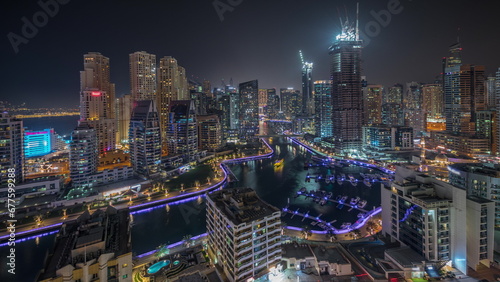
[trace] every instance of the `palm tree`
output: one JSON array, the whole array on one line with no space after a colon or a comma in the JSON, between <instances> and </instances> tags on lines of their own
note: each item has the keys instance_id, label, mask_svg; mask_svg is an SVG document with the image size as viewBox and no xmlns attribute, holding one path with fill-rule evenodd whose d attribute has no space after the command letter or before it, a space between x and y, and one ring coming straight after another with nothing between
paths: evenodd
<instances>
[{"instance_id":1,"label":"palm tree","mask_svg":"<svg viewBox=\"0 0 500 282\"><path fill-rule=\"evenodd\" d=\"M366 230L371 234L369 235L373 235L373 234L377 228L378 227L376 223L372 221L368 221L366 224Z\"/></svg>"},{"instance_id":2,"label":"palm tree","mask_svg":"<svg viewBox=\"0 0 500 282\"><path fill-rule=\"evenodd\" d=\"M361 231L359 229L355 229L352 231L354 238L355 239L356 239L360 237L361 235Z\"/></svg>"},{"instance_id":3,"label":"palm tree","mask_svg":"<svg viewBox=\"0 0 500 282\"><path fill-rule=\"evenodd\" d=\"M326 236L329 240L331 242L335 241L336 239L337 241L337 238L334 232L332 231L334 230L328 230L326 234Z\"/></svg>"},{"instance_id":4,"label":"palm tree","mask_svg":"<svg viewBox=\"0 0 500 282\"><path fill-rule=\"evenodd\" d=\"M191 245L193 240L191 239L192 237L192 235L188 234L184 236L183 235L183 240L186 247L189 247Z\"/></svg>"},{"instance_id":5,"label":"palm tree","mask_svg":"<svg viewBox=\"0 0 500 282\"><path fill-rule=\"evenodd\" d=\"M309 236L313 235L312 234L312 233L309 226L307 225L305 225L302 229L302 235L303 235L305 240L307 240Z\"/></svg>"},{"instance_id":6,"label":"palm tree","mask_svg":"<svg viewBox=\"0 0 500 282\"><path fill-rule=\"evenodd\" d=\"M287 223L283 221L281 223L281 235L283 235L285 230L287 227Z\"/></svg>"}]
</instances>

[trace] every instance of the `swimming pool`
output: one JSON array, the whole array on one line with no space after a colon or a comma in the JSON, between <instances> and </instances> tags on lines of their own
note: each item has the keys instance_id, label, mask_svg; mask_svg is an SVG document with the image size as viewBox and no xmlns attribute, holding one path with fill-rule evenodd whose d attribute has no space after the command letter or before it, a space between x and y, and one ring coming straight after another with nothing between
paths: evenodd
<instances>
[{"instance_id":1,"label":"swimming pool","mask_svg":"<svg viewBox=\"0 0 500 282\"><path fill-rule=\"evenodd\" d=\"M150 274L154 274L158 272L158 271L164 267L169 265L170 263L170 261L168 260L164 260L159 262L158 262L154 264L150 267L148 268L147 273Z\"/></svg>"}]
</instances>

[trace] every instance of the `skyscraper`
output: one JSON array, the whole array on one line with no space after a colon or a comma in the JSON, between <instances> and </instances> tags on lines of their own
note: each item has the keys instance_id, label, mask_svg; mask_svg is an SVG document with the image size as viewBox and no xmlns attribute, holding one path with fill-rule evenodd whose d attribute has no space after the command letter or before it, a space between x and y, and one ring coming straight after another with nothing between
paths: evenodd
<instances>
[{"instance_id":1,"label":"skyscraper","mask_svg":"<svg viewBox=\"0 0 500 282\"><path fill-rule=\"evenodd\" d=\"M198 132L198 145L200 150L206 150L210 152L214 152L222 147L222 141L223 137L222 135L220 119L217 115L203 115L197 116Z\"/></svg>"},{"instance_id":2,"label":"skyscraper","mask_svg":"<svg viewBox=\"0 0 500 282\"><path fill-rule=\"evenodd\" d=\"M83 122L96 130L99 152L103 152L113 150L116 144L116 121L114 117L114 111L115 95L114 84L110 83L109 62L109 58L95 52L91 52L84 55L84 70L80 72L81 83L80 96L80 122Z\"/></svg>"},{"instance_id":3,"label":"skyscraper","mask_svg":"<svg viewBox=\"0 0 500 282\"><path fill-rule=\"evenodd\" d=\"M166 129L166 135L169 155L181 155L186 163L197 160L198 154L198 130L195 109L193 101L189 100L178 100L171 102Z\"/></svg>"},{"instance_id":4,"label":"skyscraper","mask_svg":"<svg viewBox=\"0 0 500 282\"><path fill-rule=\"evenodd\" d=\"M281 88L280 91L280 95L282 103L282 109L285 115L288 119L292 119L300 115L301 113L302 106L301 99L301 92L292 88Z\"/></svg>"},{"instance_id":5,"label":"skyscraper","mask_svg":"<svg viewBox=\"0 0 500 282\"><path fill-rule=\"evenodd\" d=\"M388 91L384 93L383 98L383 103L396 103L401 104L403 100L403 85L399 84L395 84L394 86L388 88Z\"/></svg>"},{"instance_id":6,"label":"skyscraper","mask_svg":"<svg viewBox=\"0 0 500 282\"><path fill-rule=\"evenodd\" d=\"M496 103L495 108L497 113L500 113L500 67L499 67L496 73L496 81L495 85L496 99ZM500 121L499 114L497 114L496 117L495 122L497 129L495 137L497 146L496 152L500 152Z\"/></svg>"},{"instance_id":7,"label":"skyscraper","mask_svg":"<svg viewBox=\"0 0 500 282\"><path fill-rule=\"evenodd\" d=\"M414 131L414 135L415 137L423 135L425 130L426 113L423 109L422 104L423 101L421 88L419 83L415 82L411 82L406 84L406 91L403 97L404 116L405 120L405 126L412 127Z\"/></svg>"},{"instance_id":8,"label":"skyscraper","mask_svg":"<svg viewBox=\"0 0 500 282\"><path fill-rule=\"evenodd\" d=\"M83 120L71 134L70 149L70 179L71 177L73 187L80 188L92 187L94 183L93 184L90 176L97 172L98 160L98 143L96 130Z\"/></svg>"},{"instance_id":9,"label":"skyscraper","mask_svg":"<svg viewBox=\"0 0 500 282\"><path fill-rule=\"evenodd\" d=\"M117 139L116 137L118 143L124 143L122 142L128 143L129 137L129 131L130 119L132 114L133 104L133 99L131 94L127 94L122 97L117 98L115 104L115 113L117 125Z\"/></svg>"},{"instance_id":10,"label":"skyscraper","mask_svg":"<svg viewBox=\"0 0 500 282\"><path fill-rule=\"evenodd\" d=\"M444 112L444 103L443 105L444 100L443 89L441 84L423 84L422 88L423 108L428 118L439 118L443 116Z\"/></svg>"},{"instance_id":11,"label":"skyscraper","mask_svg":"<svg viewBox=\"0 0 500 282\"><path fill-rule=\"evenodd\" d=\"M474 135L475 131L474 122L475 124L475 115L476 111L484 110L486 105L484 83L484 75L485 67L472 65L456 65L451 67L446 68L444 85L445 103L446 129L449 133L467 136Z\"/></svg>"},{"instance_id":12,"label":"skyscraper","mask_svg":"<svg viewBox=\"0 0 500 282\"><path fill-rule=\"evenodd\" d=\"M303 57L302 51L299 51L301 61L302 65L302 106L302 114L308 116L314 114L314 109L313 86L312 73L313 67L313 63L305 61Z\"/></svg>"},{"instance_id":13,"label":"skyscraper","mask_svg":"<svg viewBox=\"0 0 500 282\"><path fill-rule=\"evenodd\" d=\"M156 77L156 55L150 54L144 51L140 51L129 54L130 77L131 89L131 93L134 101L149 100L154 100L156 97L157 82Z\"/></svg>"},{"instance_id":14,"label":"skyscraper","mask_svg":"<svg viewBox=\"0 0 500 282\"><path fill-rule=\"evenodd\" d=\"M342 26L342 30L329 50L332 62L331 67L332 91L332 122L333 134L332 139L335 151L338 154L345 155L349 153L355 152L361 148L362 134L363 110L363 98L361 80L361 58L362 42L359 38L358 30L353 27L352 23L347 21Z\"/></svg>"},{"instance_id":15,"label":"skyscraper","mask_svg":"<svg viewBox=\"0 0 500 282\"><path fill-rule=\"evenodd\" d=\"M258 103L258 81L256 80L245 82L239 84L239 111L240 133L240 138L245 139L247 142L256 135L259 134L259 126Z\"/></svg>"},{"instance_id":16,"label":"skyscraper","mask_svg":"<svg viewBox=\"0 0 500 282\"><path fill-rule=\"evenodd\" d=\"M172 101L179 100L186 95L185 99L189 99L188 94L188 87L184 69L178 65L177 60L169 55L160 59L160 62L157 75L158 75L157 102L161 128L164 129L167 125L170 106ZM166 148L166 141L165 130L162 130L162 138L164 147Z\"/></svg>"},{"instance_id":17,"label":"skyscraper","mask_svg":"<svg viewBox=\"0 0 500 282\"><path fill-rule=\"evenodd\" d=\"M327 80L322 80L320 81L315 81L314 84L315 115L315 125L316 135L322 138L332 137L332 104L331 81Z\"/></svg>"},{"instance_id":18,"label":"skyscraper","mask_svg":"<svg viewBox=\"0 0 500 282\"><path fill-rule=\"evenodd\" d=\"M15 179L15 185L24 181L24 164L23 141L23 121L9 116L7 113L0 113L0 184L3 188L8 186L8 179Z\"/></svg>"},{"instance_id":19,"label":"skyscraper","mask_svg":"<svg viewBox=\"0 0 500 282\"><path fill-rule=\"evenodd\" d=\"M365 119L364 124L369 125L380 124L382 121L381 110L382 112L382 101L384 89L382 85L368 85L364 91L364 107L363 105L364 111L364 117Z\"/></svg>"},{"instance_id":20,"label":"skyscraper","mask_svg":"<svg viewBox=\"0 0 500 282\"><path fill-rule=\"evenodd\" d=\"M488 76L485 82L485 88L487 99L486 97L487 109L492 109L496 107L496 77L494 76Z\"/></svg>"},{"instance_id":21,"label":"skyscraper","mask_svg":"<svg viewBox=\"0 0 500 282\"><path fill-rule=\"evenodd\" d=\"M129 130L130 159L135 172L142 176L148 176L156 174L160 172L161 154L161 139L159 118L156 106L154 100L145 100L141 101L137 101L133 110L130 123Z\"/></svg>"},{"instance_id":22,"label":"skyscraper","mask_svg":"<svg viewBox=\"0 0 500 282\"><path fill-rule=\"evenodd\" d=\"M276 93L276 89L272 88L274 89L267 89L267 108L265 113L268 117L272 119L277 117L278 113L281 109L281 97Z\"/></svg>"}]
</instances>

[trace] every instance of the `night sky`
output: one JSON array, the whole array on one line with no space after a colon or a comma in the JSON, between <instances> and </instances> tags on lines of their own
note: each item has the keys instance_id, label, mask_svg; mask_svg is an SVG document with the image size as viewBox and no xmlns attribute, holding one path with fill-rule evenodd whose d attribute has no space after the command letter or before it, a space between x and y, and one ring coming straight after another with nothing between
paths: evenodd
<instances>
[{"instance_id":1,"label":"night sky","mask_svg":"<svg viewBox=\"0 0 500 282\"><path fill-rule=\"evenodd\" d=\"M258 78L260 88L300 87L301 69L298 51L303 50L306 60L314 62L313 80L328 79L330 62L327 49L340 29L339 12L343 15L345 6L353 20L355 15L355 1L314 0L218 0L219 3L240 3L224 13L222 22L213 4L214 0L113 1L81 0L69 0L67 4L59 5L59 11L24 44L18 45L19 53L15 53L8 37L10 31L22 37L23 16L32 21L33 15L42 9L35 1L3 0L1 14L1 70L0 99L15 103L26 102L28 106L78 106L79 72L83 66L83 54L93 50L99 52L111 59L111 77L116 86L117 97L129 92L128 54L137 51L146 51L157 55L157 59L166 56L174 56L190 77L198 80L209 79L213 86L220 86L223 78L227 83L232 77L235 84ZM486 65L488 74L493 73L500 65L500 20L498 16L498 1L400 0L399 13L392 15L390 22L375 35L371 36L363 52L363 69L369 83L389 86L398 82L432 82L441 71L441 58L447 55L448 46L456 41L458 27L462 44L464 63ZM365 32L367 24L375 19L372 13L387 9L388 4L396 0L361 0L360 5L360 29Z\"/></svg>"}]
</instances>

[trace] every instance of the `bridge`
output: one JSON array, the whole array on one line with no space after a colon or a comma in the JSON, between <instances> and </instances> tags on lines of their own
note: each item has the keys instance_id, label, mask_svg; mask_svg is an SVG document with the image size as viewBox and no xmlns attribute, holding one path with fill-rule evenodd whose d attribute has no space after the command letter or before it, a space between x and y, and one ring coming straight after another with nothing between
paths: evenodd
<instances>
[{"instance_id":1,"label":"bridge","mask_svg":"<svg viewBox=\"0 0 500 282\"><path fill-rule=\"evenodd\" d=\"M262 135L256 135L256 137L261 138L278 137L303 137L304 135L293 134L287 135L289 134L266 134Z\"/></svg>"}]
</instances>

